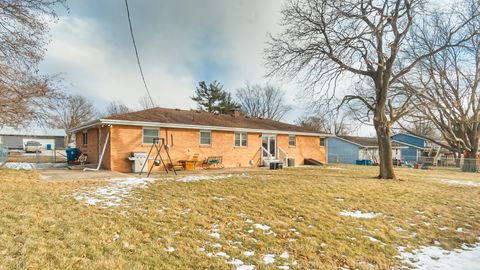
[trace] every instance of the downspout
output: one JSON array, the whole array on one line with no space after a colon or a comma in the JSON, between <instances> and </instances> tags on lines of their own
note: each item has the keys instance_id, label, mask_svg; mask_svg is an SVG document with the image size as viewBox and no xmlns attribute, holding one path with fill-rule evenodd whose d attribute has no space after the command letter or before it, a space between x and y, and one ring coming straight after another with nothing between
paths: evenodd
<instances>
[{"instance_id":1,"label":"downspout","mask_svg":"<svg viewBox=\"0 0 480 270\"><path fill-rule=\"evenodd\" d=\"M109 140L110 134L110 130L107 133L105 140L105 142L103 146L102 152L99 160L97 168L94 169L90 168L84 168L83 171L98 171L100 168L102 164L103 159L107 145ZM111 126L112 125L109 125L109 130Z\"/></svg>"}]
</instances>

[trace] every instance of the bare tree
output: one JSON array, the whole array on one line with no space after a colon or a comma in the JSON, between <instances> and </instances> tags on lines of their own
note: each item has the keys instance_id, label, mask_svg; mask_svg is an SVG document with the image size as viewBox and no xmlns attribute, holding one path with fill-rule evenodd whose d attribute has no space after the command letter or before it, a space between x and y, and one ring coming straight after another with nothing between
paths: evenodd
<instances>
[{"instance_id":1,"label":"bare tree","mask_svg":"<svg viewBox=\"0 0 480 270\"><path fill-rule=\"evenodd\" d=\"M301 117L295 121L298 125L310 128L319 132L323 132L333 134L339 136L343 136L352 135L360 127L361 123L356 120L350 110L346 110L345 108L330 108L327 104L327 106L322 104L322 106L317 105L313 105L307 108L307 113L305 116Z\"/></svg>"},{"instance_id":2,"label":"bare tree","mask_svg":"<svg viewBox=\"0 0 480 270\"><path fill-rule=\"evenodd\" d=\"M414 37L413 29L430 27L423 22L430 16L430 11L425 7L428 2L424 0L347 0L343 1L331 0L290 0L282 11L283 15L282 24L286 29L276 36L272 36L266 53L270 75L276 75L288 78L297 78L315 92L322 92L327 95L334 95L338 80L347 80L373 84L371 99L366 101L363 95L346 94L343 102L358 100L373 116L373 124L375 128L379 146L380 168L379 179L396 179L392 158L391 126L408 111L409 97L400 103L396 95L391 95L390 90L421 61L449 47L460 45L468 38L461 36L462 30L472 18L468 18L451 26L449 38L433 46L431 51L412 57L406 52L407 45ZM472 17L479 16L477 11Z\"/></svg>"},{"instance_id":3,"label":"bare tree","mask_svg":"<svg viewBox=\"0 0 480 270\"><path fill-rule=\"evenodd\" d=\"M108 117L109 116L117 115L127 113L132 111L131 109L121 102L119 101L112 101L108 103L103 114L103 115Z\"/></svg>"},{"instance_id":4,"label":"bare tree","mask_svg":"<svg viewBox=\"0 0 480 270\"><path fill-rule=\"evenodd\" d=\"M242 112L251 117L262 118L274 120L280 120L291 110L291 106L288 105L285 96L285 92L280 89L268 84L263 86L258 84L254 85L247 83L245 87L237 90L235 96L237 103L241 106Z\"/></svg>"},{"instance_id":5,"label":"bare tree","mask_svg":"<svg viewBox=\"0 0 480 270\"><path fill-rule=\"evenodd\" d=\"M433 122L428 120L424 118L420 119L414 115L418 115L418 110L412 110L409 114L404 117L404 120L411 118L407 121L399 121L400 126L400 130L410 133L414 135L423 137L428 138L432 141L437 142L440 137L439 131ZM411 117L417 118L413 119Z\"/></svg>"},{"instance_id":6,"label":"bare tree","mask_svg":"<svg viewBox=\"0 0 480 270\"><path fill-rule=\"evenodd\" d=\"M98 115L93 104L87 99L83 96L79 95L72 95L65 98L65 100L59 101L58 104L51 104L50 107L49 125L56 128L61 128L66 130L67 136L67 143L71 142L71 138L69 130L93 119Z\"/></svg>"},{"instance_id":7,"label":"bare tree","mask_svg":"<svg viewBox=\"0 0 480 270\"><path fill-rule=\"evenodd\" d=\"M413 122L420 121L428 121L434 124L450 147L452 151L460 150L465 153L464 171L475 172L478 168L475 160L479 151L480 135L480 30L480 18L468 22L465 35L478 34L459 47L450 47L440 52L423 59L408 78L404 79L404 85L414 96L413 101L416 109L414 114L410 114L408 119ZM435 17L432 23L435 27L435 31L429 32L423 32L419 34L415 44L416 49L410 52L415 55L424 51L430 52L434 44L442 43L449 38L449 31L450 23L441 17ZM469 2L467 6L462 9L462 14L466 17L471 17L473 12L478 11L480 7L480 2L474 0Z\"/></svg>"},{"instance_id":8,"label":"bare tree","mask_svg":"<svg viewBox=\"0 0 480 270\"><path fill-rule=\"evenodd\" d=\"M64 6L65 0L30 0L28 1L0 1L0 125L16 126L25 125L29 122L37 120L44 115L38 109L40 104L56 98L57 92L54 88L56 77L40 76L38 72L38 64L43 58L47 41L50 21L56 18L55 9L60 6Z\"/></svg>"},{"instance_id":9,"label":"bare tree","mask_svg":"<svg viewBox=\"0 0 480 270\"><path fill-rule=\"evenodd\" d=\"M156 101L152 101L149 97L150 96L145 95L139 99L139 104L141 109L144 110L150 109L152 108L159 107L159 105Z\"/></svg>"}]
</instances>

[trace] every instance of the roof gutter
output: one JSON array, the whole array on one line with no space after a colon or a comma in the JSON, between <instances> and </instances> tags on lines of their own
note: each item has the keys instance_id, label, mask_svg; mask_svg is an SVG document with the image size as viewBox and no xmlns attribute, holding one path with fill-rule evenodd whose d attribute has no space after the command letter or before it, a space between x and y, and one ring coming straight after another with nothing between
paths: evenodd
<instances>
[{"instance_id":1,"label":"roof gutter","mask_svg":"<svg viewBox=\"0 0 480 270\"><path fill-rule=\"evenodd\" d=\"M105 119L97 119L99 120L92 121L81 126L71 129L70 132L75 132L93 127L101 124L116 125L144 126L151 127L178 128L207 130L230 131L257 132L260 133L283 134L301 135L308 136L318 136L327 137L334 136L331 134L318 133L310 132L301 132L293 131L273 130L260 129L244 128L228 127L216 126L194 125L183 124L165 123L154 122L132 121L125 120Z\"/></svg>"}]
</instances>

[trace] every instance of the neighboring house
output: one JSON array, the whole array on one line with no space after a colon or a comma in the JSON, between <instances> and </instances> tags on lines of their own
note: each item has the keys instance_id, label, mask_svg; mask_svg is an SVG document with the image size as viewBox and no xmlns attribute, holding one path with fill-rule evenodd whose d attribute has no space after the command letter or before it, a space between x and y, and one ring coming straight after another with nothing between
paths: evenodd
<instances>
[{"instance_id":1,"label":"neighboring house","mask_svg":"<svg viewBox=\"0 0 480 270\"><path fill-rule=\"evenodd\" d=\"M449 151L441 148L441 146L428 140L412 134L406 133L399 133L392 136L392 141L405 145L407 148L402 149L402 160L412 162L424 162L435 163L442 155L444 156L448 155Z\"/></svg>"},{"instance_id":2,"label":"neighboring house","mask_svg":"<svg viewBox=\"0 0 480 270\"><path fill-rule=\"evenodd\" d=\"M10 149L24 149L25 144L29 141L35 141L41 144L43 149L46 149L49 144L52 149L65 149L65 140L66 134L63 129L47 129L39 128L23 129L5 128L0 128L0 145L6 146Z\"/></svg>"},{"instance_id":3,"label":"neighboring house","mask_svg":"<svg viewBox=\"0 0 480 270\"><path fill-rule=\"evenodd\" d=\"M356 164L356 160L370 160L374 164L379 162L379 154L377 138L371 137L342 136L341 136L336 137L330 137L328 141L327 151L328 155L328 162L333 163ZM404 145L396 143L392 143L393 159L401 159L401 149L407 148Z\"/></svg>"},{"instance_id":4,"label":"neighboring house","mask_svg":"<svg viewBox=\"0 0 480 270\"><path fill-rule=\"evenodd\" d=\"M131 162L127 159L134 153L150 151L153 138L158 137L163 138L168 146L170 154L174 163L180 160L189 160L198 155L198 167L204 159L213 156L223 156L223 166L230 167L247 167L264 165L271 158L284 161L286 156L295 159L295 165L303 164L305 159L312 159L322 162L326 162L326 139L329 135L316 132L309 129L276 121L241 116L239 112L228 114L215 114L197 111L161 108L155 108L146 110L118 115L100 119L82 125L71 130L75 134L77 146L83 153L87 154L89 162L98 164L105 141L108 137L105 153L101 165L106 169L122 172L131 172Z\"/></svg>"}]
</instances>

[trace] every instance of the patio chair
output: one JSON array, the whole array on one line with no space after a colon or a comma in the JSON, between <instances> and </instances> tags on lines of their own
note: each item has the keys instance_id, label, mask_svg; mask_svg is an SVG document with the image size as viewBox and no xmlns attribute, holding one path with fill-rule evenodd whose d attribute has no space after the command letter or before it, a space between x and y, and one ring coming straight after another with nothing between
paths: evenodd
<instances>
[{"instance_id":1,"label":"patio chair","mask_svg":"<svg viewBox=\"0 0 480 270\"><path fill-rule=\"evenodd\" d=\"M203 168L205 169L213 167L218 168L224 168L224 166L222 163L223 157L221 156L211 156L204 160L204 161L202 165Z\"/></svg>"}]
</instances>

